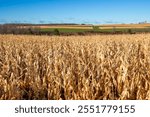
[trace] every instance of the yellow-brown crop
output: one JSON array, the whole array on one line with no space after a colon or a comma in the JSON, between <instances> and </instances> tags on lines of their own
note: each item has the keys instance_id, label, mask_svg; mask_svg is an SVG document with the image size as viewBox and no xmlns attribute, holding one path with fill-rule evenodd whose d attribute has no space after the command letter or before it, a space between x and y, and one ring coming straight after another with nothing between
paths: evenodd
<instances>
[{"instance_id":1,"label":"yellow-brown crop","mask_svg":"<svg viewBox=\"0 0 150 117\"><path fill-rule=\"evenodd\" d=\"M105 35L97 36L99 35L91 36L71 36L67 37L63 36L28 36L0 35L0 99L41 99L58 100L62 99L71 100L86 100L91 99L95 100L110 99L120 100L131 99L150 99L150 34L137 34L135 35Z\"/></svg>"}]
</instances>

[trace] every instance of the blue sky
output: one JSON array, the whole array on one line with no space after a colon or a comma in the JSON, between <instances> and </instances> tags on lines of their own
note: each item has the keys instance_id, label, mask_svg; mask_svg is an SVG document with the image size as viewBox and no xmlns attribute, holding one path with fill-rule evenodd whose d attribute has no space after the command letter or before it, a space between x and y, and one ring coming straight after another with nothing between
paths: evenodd
<instances>
[{"instance_id":1,"label":"blue sky","mask_svg":"<svg viewBox=\"0 0 150 117\"><path fill-rule=\"evenodd\" d=\"M150 0L0 0L0 23L83 23L90 24L88 23L97 24L102 24L121 23L135 23L139 22L146 21L150 22Z\"/></svg>"}]
</instances>

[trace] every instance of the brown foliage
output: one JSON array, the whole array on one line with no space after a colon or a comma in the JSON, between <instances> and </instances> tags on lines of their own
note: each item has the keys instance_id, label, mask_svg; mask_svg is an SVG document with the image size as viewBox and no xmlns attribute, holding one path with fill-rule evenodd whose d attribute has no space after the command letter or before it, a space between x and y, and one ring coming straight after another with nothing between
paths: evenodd
<instances>
[{"instance_id":1,"label":"brown foliage","mask_svg":"<svg viewBox=\"0 0 150 117\"><path fill-rule=\"evenodd\" d=\"M137 34L135 35L114 35L92 36L71 36L67 37L63 36L24 36L4 35L0 35L0 99L33 99L64 100L89 100L87 99L94 100L111 99L115 100L138 99L150 99L150 38L150 34Z\"/></svg>"}]
</instances>

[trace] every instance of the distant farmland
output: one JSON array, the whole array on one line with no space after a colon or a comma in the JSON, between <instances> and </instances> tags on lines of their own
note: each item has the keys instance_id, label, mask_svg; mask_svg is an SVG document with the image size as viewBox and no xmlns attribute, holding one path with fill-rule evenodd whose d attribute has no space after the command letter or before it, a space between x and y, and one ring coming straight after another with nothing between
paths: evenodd
<instances>
[{"instance_id":1,"label":"distant farmland","mask_svg":"<svg viewBox=\"0 0 150 117\"><path fill-rule=\"evenodd\" d=\"M97 26L101 29L111 29L115 27L116 28L150 28L150 24L148 23L146 24L118 24L104 25L94 25ZM75 29L93 29L93 25L48 25L50 26L46 25L42 25L38 26L39 25L33 27L39 27L43 29L44 28L53 28L51 29L56 28L60 28Z\"/></svg>"},{"instance_id":2,"label":"distant farmland","mask_svg":"<svg viewBox=\"0 0 150 117\"><path fill-rule=\"evenodd\" d=\"M77 35L84 35L101 34L127 34L144 33L150 33L150 24L120 24L102 25L89 25L81 24L83 25L73 24L9 24L5 25L0 25L0 34L24 34L41 35Z\"/></svg>"},{"instance_id":3,"label":"distant farmland","mask_svg":"<svg viewBox=\"0 0 150 117\"><path fill-rule=\"evenodd\" d=\"M117 31L126 32L130 29L134 31L135 32L150 32L150 24L114 24L110 25L55 25L43 26L45 25L39 26L34 26L34 28L39 28L43 31L52 31L56 29L57 29L61 32L83 32L92 31L95 30L94 31L99 32L112 32ZM94 30L94 27L98 27L96 28L98 29Z\"/></svg>"}]
</instances>

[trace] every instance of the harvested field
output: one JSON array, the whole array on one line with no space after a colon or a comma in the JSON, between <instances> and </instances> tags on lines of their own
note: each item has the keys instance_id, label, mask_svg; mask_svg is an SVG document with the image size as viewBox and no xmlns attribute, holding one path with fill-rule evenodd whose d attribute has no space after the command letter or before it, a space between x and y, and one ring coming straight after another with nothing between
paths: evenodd
<instances>
[{"instance_id":1,"label":"harvested field","mask_svg":"<svg viewBox=\"0 0 150 117\"><path fill-rule=\"evenodd\" d=\"M46 28L53 29L58 29L62 28L67 29L93 29L93 27L91 26L64 26L66 25L62 26L57 25L59 26L55 25L57 26L46 26L42 25L44 26L32 26L33 28L37 28L46 29L44 28L48 29ZM30 28L30 26L23 26L26 28Z\"/></svg>"},{"instance_id":2,"label":"harvested field","mask_svg":"<svg viewBox=\"0 0 150 117\"><path fill-rule=\"evenodd\" d=\"M125 29L132 28L130 29L134 28L138 29L139 28L150 28L150 24L114 24L108 25L109 24L105 25L94 25L97 26L101 29L113 29L115 27L116 28L120 28ZM50 29L56 29L54 28L61 29L61 28L68 29L93 29L93 25L48 25L50 26L44 25L37 26L39 25L35 26L31 26L34 28L38 28L45 29L49 28ZM30 26L22 26L25 28L30 28Z\"/></svg>"},{"instance_id":3,"label":"harvested field","mask_svg":"<svg viewBox=\"0 0 150 117\"><path fill-rule=\"evenodd\" d=\"M135 28L140 27L144 28L145 27L150 27L150 24L148 23L144 23L146 24L113 24L107 25L109 24L105 25L100 25L98 26L107 27L134 27Z\"/></svg>"}]
</instances>

